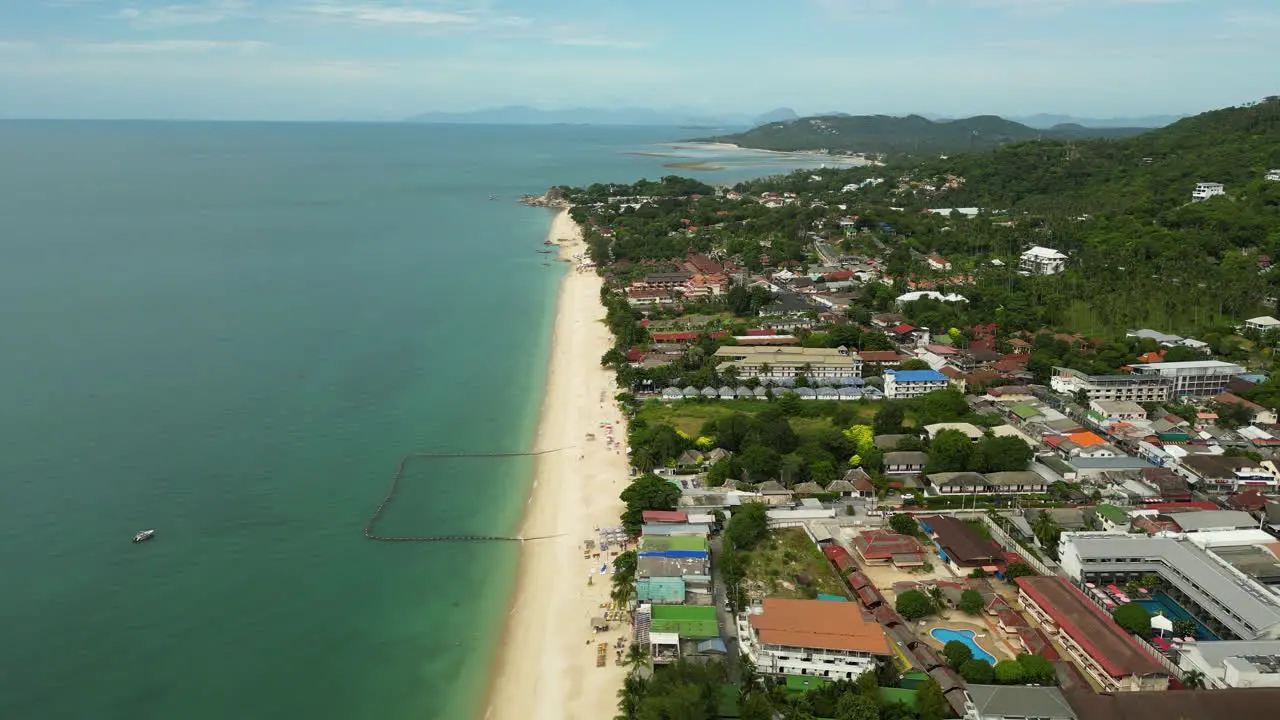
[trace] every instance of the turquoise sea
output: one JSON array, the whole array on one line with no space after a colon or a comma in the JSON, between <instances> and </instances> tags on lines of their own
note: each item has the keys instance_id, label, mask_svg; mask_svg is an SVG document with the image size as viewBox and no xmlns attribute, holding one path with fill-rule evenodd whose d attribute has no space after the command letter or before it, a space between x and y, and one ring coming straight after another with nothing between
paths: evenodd
<instances>
[{"instance_id":1,"label":"turquoise sea","mask_svg":"<svg viewBox=\"0 0 1280 720\"><path fill-rule=\"evenodd\" d=\"M418 451L521 451L530 445L541 393L556 287L563 268L538 254L551 215L515 204L514 196L561 183L624 181L670 174L666 158L629 154L688 132L665 128L513 127L307 124L3 122L0 127L0 556L4 579L0 600L0 718L256 719L467 718L477 714L514 577L517 546L499 544L370 543L360 533L403 454ZM515 530L529 489L527 459L415 461L381 530L388 534L503 533ZM788 169L794 159L702 151L697 159L725 159L726 171L700 175L717 182ZM155 540L134 546L131 535L153 526Z\"/></svg>"}]
</instances>

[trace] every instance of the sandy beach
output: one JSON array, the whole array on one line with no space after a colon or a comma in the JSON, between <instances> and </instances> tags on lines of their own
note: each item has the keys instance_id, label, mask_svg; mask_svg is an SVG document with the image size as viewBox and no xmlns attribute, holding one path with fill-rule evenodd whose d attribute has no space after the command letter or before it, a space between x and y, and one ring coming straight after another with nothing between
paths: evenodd
<instances>
[{"instance_id":1,"label":"sandy beach","mask_svg":"<svg viewBox=\"0 0 1280 720\"><path fill-rule=\"evenodd\" d=\"M597 526L616 526L622 507L618 497L628 480L621 416L612 398L616 394L612 373L600 366L600 358L612 344L599 296L602 281L593 270L579 271L572 256L586 253L580 230L564 210L556 215L547 238L560 243L560 258L572 260L560 288L546 388L534 449L568 448L537 459L533 487L521 534L525 537L558 536L552 539L525 542L522 546L518 580L484 716L492 720L596 720L613 716L625 669L616 665L613 647L620 635L630 639L629 627L619 622L595 638L589 620L601 614L600 603L609 603L610 575L599 574L600 561L583 559L583 540L598 538ZM597 643L609 642L606 666L597 668ZM603 423L613 425L612 436L619 441L609 448Z\"/></svg>"}]
</instances>

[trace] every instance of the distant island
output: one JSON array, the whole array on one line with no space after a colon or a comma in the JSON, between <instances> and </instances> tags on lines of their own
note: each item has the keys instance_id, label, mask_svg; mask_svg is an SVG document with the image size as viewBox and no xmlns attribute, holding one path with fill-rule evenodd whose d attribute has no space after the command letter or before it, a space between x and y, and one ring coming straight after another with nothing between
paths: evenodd
<instances>
[{"instance_id":1,"label":"distant island","mask_svg":"<svg viewBox=\"0 0 1280 720\"><path fill-rule=\"evenodd\" d=\"M1150 129L1141 127L1096 128L1073 124L1060 124L1048 129L1038 129L993 115L987 115L947 121L933 121L919 115L900 117L884 115L829 115L768 123L743 132L698 138L702 141L728 143L747 148L780 151L824 151L832 153L870 153L894 156L963 152L993 149L1014 142L1045 139L1058 140L1131 137Z\"/></svg>"}]
</instances>

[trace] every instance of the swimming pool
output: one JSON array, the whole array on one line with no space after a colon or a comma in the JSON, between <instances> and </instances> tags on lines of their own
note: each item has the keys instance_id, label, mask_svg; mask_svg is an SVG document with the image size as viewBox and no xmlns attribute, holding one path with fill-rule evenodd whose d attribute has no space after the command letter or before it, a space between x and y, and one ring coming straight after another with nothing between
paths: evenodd
<instances>
[{"instance_id":1,"label":"swimming pool","mask_svg":"<svg viewBox=\"0 0 1280 720\"><path fill-rule=\"evenodd\" d=\"M969 647L975 659L983 660L989 664L995 665L996 658L977 644L975 639L976 633L971 630L955 630L944 628L936 628L929 632L931 636L944 644L953 640L961 642Z\"/></svg>"},{"instance_id":2,"label":"swimming pool","mask_svg":"<svg viewBox=\"0 0 1280 720\"><path fill-rule=\"evenodd\" d=\"M1148 598L1137 599L1133 601L1144 607L1150 615L1154 615L1158 612L1173 620L1191 620L1195 622L1197 627L1196 638L1200 640L1219 640L1218 636L1197 620L1185 609L1163 592L1157 591Z\"/></svg>"}]
</instances>

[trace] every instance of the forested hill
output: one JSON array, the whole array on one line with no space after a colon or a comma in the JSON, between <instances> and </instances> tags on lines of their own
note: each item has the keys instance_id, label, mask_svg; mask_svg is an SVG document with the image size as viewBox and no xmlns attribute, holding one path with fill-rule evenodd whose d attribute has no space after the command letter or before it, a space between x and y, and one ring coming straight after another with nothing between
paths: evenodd
<instances>
[{"instance_id":1,"label":"forested hill","mask_svg":"<svg viewBox=\"0 0 1280 720\"><path fill-rule=\"evenodd\" d=\"M868 116L827 116L802 118L790 121L769 123L742 133L707 138L712 141L731 143L744 147L782 151L818 150L899 156L962 152L993 149L1014 142L1042 139L1110 138L1131 136L1147 131L1143 128L1089 128L1072 124L1060 125L1047 130L1040 130L992 115L937 122L915 115L900 117L872 115Z\"/></svg>"},{"instance_id":2,"label":"forested hill","mask_svg":"<svg viewBox=\"0 0 1280 720\"><path fill-rule=\"evenodd\" d=\"M1270 169L1280 168L1280 97L1251 105L1211 111L1124 140L1064 140L1014 144L990 153L963 154L926 161L913 172L953 174L967 179L962 188L948 193L945 201L956 205L1041 210L1059 209L1093 213L1111 210L1154 217L1185 204L1197 181L1225 183L1228 195L1242 200L1251 188L1264 187L1263 175Z\"/></svg>"}]
</instances>

